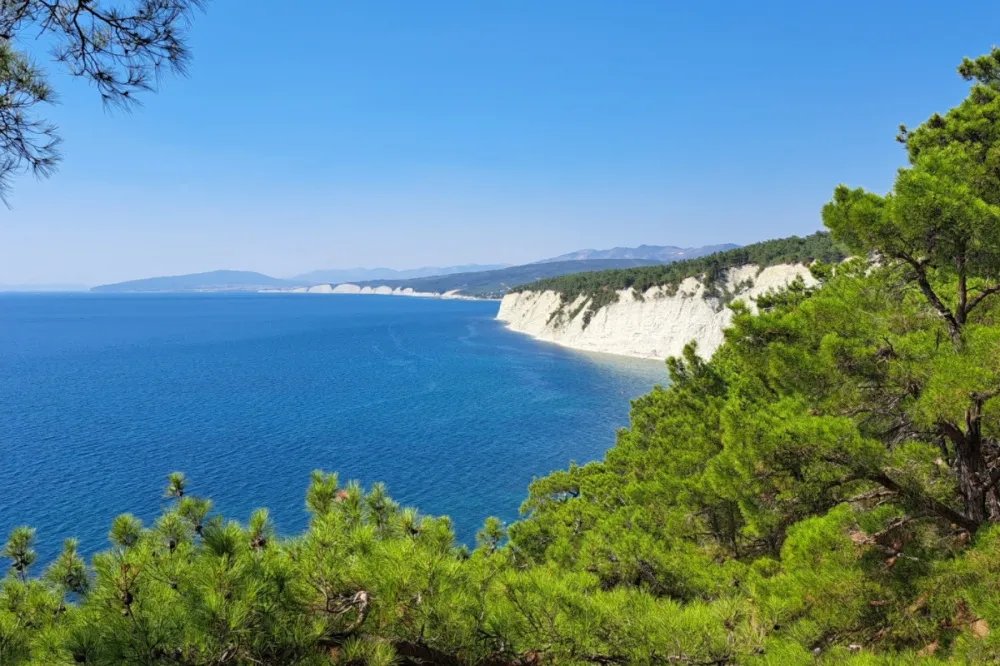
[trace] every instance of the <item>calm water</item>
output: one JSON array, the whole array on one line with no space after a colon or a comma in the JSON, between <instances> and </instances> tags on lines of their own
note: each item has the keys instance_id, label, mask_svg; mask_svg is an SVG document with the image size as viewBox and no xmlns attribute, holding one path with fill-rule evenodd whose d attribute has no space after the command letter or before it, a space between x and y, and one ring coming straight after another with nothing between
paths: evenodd
<instances>
[{"instance_id":1,"label":"calm water","mask_svg":"<svg viewBox=\"0 0 1000 666\"><path fill-rule=\"evenodd\" d=\"M128 510L147 520L159 514L164 475L178 469L189 475L191 493L212 497L221 513L244 520L254 507L269 506L280 531L293 532L305 527L304 492L310 470L320 468L368 483L382 479L399 502L453 518L459 539L469 542L486 515L514 520L530 479L566 465L599 458L613 442L615 428L627 424L628 401L666 379L663 364L571 352L505 330L493 320L498 304L384 297L273 295L0 295L0 533L24 522L38 528L40 555L49 560L65 536L78 536L88 552L103 546L112 517Z\"/></svg>"}]
</instances>

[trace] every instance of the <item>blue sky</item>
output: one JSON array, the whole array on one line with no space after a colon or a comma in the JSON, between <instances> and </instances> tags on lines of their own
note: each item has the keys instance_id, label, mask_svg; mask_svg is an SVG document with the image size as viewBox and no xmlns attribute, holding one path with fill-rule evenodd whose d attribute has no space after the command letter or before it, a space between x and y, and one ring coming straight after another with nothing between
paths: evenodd
<instances>
[{"instance_id":1,"label":"blue sky","mask_svg":"<svg viewBox=\"0 0 1000 666\"><path fill-rule=\"evenodd\" d=\"M87 83L68 79L40 53L60 94L60 105L43 110L61 127L66 160L52 179L17 181L9 211L0 211L0 283L96 283L222 268L257 270L281 277L318 268L524 262L585 247L648 244L701 245L807 234L820 227L819 210L839 181L885 191L904 156L893 139L899 122L914 124L959 102L968 86L954 73L961 56L979 54L1000 40L1000 4L974 2L721 2L518 0L478 2L214 0L191 28L192 64L188 78L170 78L136 113L108 115Z\"/></svg>"}]
</instances>

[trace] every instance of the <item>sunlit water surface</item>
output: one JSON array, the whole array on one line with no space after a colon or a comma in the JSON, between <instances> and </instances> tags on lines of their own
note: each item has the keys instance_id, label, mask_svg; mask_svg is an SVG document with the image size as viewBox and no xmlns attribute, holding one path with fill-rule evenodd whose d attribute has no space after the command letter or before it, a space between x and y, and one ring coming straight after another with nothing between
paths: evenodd
<instances>
[{"instance_id":1,"label":"sunlit water surface","mask_svg":"<svg viewBox=\"0 0 1000 666\"><path fill-rule=\"evenodd\" d=\"M190 492L211 497L220 513L243 520L256 507L267 506L282 533L297 532L305 527L304 494L309 472L321 468L364 483L385 480L394 499L427 513L450 515L459 539L468 543L487 515L514 520L530 479L569 464L597 459L613 444L615 428L626 425L630 399L667 380L663 363L577 353L507 331L494 320L498 304L394 297L318 295L64 295L0 295L0 532L22 523L37 527L41 559L50 559L66 536L77 536L88 553L104 546L112 517L128 510L148 522L160 512L165 474L180 469L190 478Z\"/></svg>"}]
</instances>

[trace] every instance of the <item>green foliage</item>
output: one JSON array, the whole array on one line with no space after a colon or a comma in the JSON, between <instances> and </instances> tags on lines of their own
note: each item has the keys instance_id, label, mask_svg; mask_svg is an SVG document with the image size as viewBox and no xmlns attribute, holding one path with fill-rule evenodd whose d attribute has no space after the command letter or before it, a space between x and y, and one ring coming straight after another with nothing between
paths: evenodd
<instances>
[{"instance_id":1,"label":"green foliage","mask_svg":"<svg viewBox=\"0 0 1000 666\"><path fill-rule=\"evenodd\" d=\"M175 472L168 475L168 483L164 491L164 496L168 498L179 498L183 497L187 483L184 474L179 472Z\"/></svg>"},{"instance_id":2,"label":"green foliage","mask_svg":"<svg viewBox=\"0 0 1000 666\"><path fill-rule=\"evenodd\" d=\"M618 301L620 291L632 289L640 296L652 287L663 287L675 291L683 280L690 277L699 278L706 286L707 292L715 296L725 296L719 292L719 282L724 279L728 269L750 264L765 268L772 265L790 263L808 263L813 261L838 262L846 256L826 232L818 232L804 238L794 237L766 241L693 259L660 265L572 274L542 280L512 288L511 292L552 290L559 293L564 308L580 299L581 303L570 315L571 320L584 308L584 325L588 324L594 314L605 306Z\"/></svg>"},{"instance_id":3,"label":"green foliage","mask_svg":"<svg viewBox=\"0 0 1000 666\"><path fill-rule=\"evenodd\" d=\"M882 196L841 185L835 190L833 200L823 208L823 219L836 238L857 252L876 253L890 263L897 264L909 280L917 284L926 299L945 321L953 342L960 345L960 333L970 312L1000 289L997 280L1000 275L1000 86L995 75L1000 52L996 47L991 53L974 60L965 59L959 69L961 76L975 82L967 99L944 115L934 114L912 133L902 126L899 139L906 147L910 166L899 170L892 192ZM942 283L954 282L947 290Z\"/></svg>"},{"instance_id":4,"label":"green foliage","mask_svg":"<svg viewBox=\"0 0 1000 666\"><path fill-rule=\"evenodd\" d=\"M84 560L78 553L78 543L76 539L65 539L60 556L46 569L44 579L56 589L79 595L86 593L89 588L90 581Z\"/></svg>"},{"instance_id":5,"label":"green foliage","mask_svg":"<svg viewBox=\"0 0 1000 666\"><path fill-rule=\"evenodd\" d=\"M29 568L34 562L37 556L36 552L33 548L35 537L35 530L26 526L21 526L13 529L9 536L7 541L2 550L0 555L11 560L11 568L22 578L26 576Z\"/></svg>"},{"instance_id":6,"label":"green foliage","mask_svg":"<svg viewBox=\"0 0 1000 666\"><path fill-rule=\"evenodd\" d=\"M485 551L490 554L494 553L506 536L506 530L503 525L502 521L495 517L489 517L486 520L482 529L477 533L476 537L477 547Z\"/></svg>"}]
</instances>

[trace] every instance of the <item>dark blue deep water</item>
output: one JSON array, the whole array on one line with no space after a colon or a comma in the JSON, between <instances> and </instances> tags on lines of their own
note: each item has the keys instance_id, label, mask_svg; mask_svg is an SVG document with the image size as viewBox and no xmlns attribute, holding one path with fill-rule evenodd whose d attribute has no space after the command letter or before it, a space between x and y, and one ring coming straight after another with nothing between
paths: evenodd
<instances>
[{"instance_id":1,"label":"dark blue deep water","mask_svg":"<svg viewBox=\"0 0 1000 666\"><path fill-rule=\"evenodd\" d=\"M628 401L666 379L663 364L576 353L507 331L493 320L498 304L391 297L311 295L78 295L0 295L0 533L20 523L37 527L41 559L49 560L65 536L78 536L87 552L102 548L112 517L127 510L148 521L159 513L165 474L179 469L189 476L191 493L212 497L220 513L243 520L254 507L269 506L279 530L288 533L305 528L304 493L310 469L338 470L343 480L385 481L395 499L427 513L451 515L459 539L469 543L485 516L514 520L530 479L569 464L597 459L614 441L614 429L627 424Z\"/></svg>"}]
</instances>

